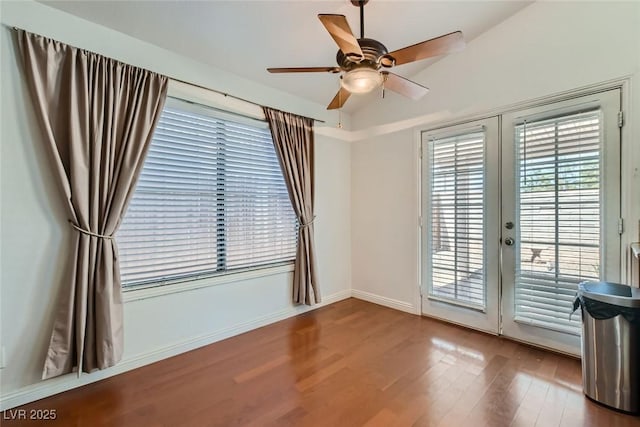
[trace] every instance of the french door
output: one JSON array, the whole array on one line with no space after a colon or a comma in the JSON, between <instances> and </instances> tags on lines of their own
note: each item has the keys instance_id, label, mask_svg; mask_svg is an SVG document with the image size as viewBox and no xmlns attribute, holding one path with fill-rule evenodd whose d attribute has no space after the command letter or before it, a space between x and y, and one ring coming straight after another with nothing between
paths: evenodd
<instances>
[{"instance_id":1,"label":"french door","mask_svg":"<svg viewBox=\"0 0 640 427\"><path fill-rule=\"evenodd\" d=\"M423 203L422 252L424 261L422 271L423 294L422 309L425 314L489 332L499 333L499 223L495 220L499 215L499 139L498 117L487 119L423 133L422 138L422 199Z\"/></svg>"},{"instance_id":2,"label":"french door","mask_svg":"<svg viewBox=\"0 0 640 427\"><path fill-rule=\"evenodd\" d=\"M422 188L422 311L426 315L569 353L580 354L580 313L570 314L578 283L584 280L620 281L620 239L618 222L620 214L620 135L617 119L620 103L619 89L548 105L507 113L502 116L422 133Z\"/></svg>"},{"instance_id":3,"label":"french door","mask_svg":"<svg viewBox=\"0 0 640 427\"><path fill-rule=\"evenodd\" d=\"M504 115L502 133L502 333L506 336L573 354L580 355L580 313L571 314L578 283L585 280L603 280L620 282L620 238L618 222L620 217L620 133L617 117L620 106L620 91L613 90L543 107L534 108Z\"/></svg>"}]
</instances>

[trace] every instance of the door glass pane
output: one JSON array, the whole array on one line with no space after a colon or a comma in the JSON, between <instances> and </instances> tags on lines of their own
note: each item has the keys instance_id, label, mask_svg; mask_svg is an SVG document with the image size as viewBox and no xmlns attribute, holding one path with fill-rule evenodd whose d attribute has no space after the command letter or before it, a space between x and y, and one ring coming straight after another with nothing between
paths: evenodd
<instances>
[{"instance_id":1,"label":"door glass pane","mask_svg":"<svg viewBox=\"0 0 640 427\"><path fill-rule=\"evenodd\" d=\"M515 306L516 321L575 334L580 332L580 313L571 316L572 304L579 281L600 279L600 220L601 178L600 174L601 154L601 115L599 109L548 119L521 123L516 127L518 196L517 200L518 218L518 244L516 254Z\"/></svg>"},{"instance_id":2,"label":"door glass pane","mask_svg":"<svg viewBox=\"0 0 640 427\"><path fill-rule=\"evenodd\" d=\"M485 155L485 136L483 131L475 131L468 133L429 140L429 165L430 183L428 220L431 228L429 235L429 297L436 299L441 299L460 304L485 309L484 191L485 179L484 165Z\"/></svg>"}]
</instances>

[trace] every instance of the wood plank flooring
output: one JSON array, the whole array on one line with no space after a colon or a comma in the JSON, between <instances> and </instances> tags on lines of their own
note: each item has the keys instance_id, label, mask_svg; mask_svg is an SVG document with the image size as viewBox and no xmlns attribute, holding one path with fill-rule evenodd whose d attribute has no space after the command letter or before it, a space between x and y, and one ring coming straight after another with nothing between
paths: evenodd
<instances>
[{"instance_id":1,"label":"wood plank flooring","mask_svg":"<svg viewBox=\"0 0 640 427\"><path fill-rule=\"evenodd\" d=\"M28 410L55 409L58 417L52 421L9 421L7 411L3 415L2 426L32 425L61 426L276 426L509 426L640 426L640 419L607 409L585 398L582 393L580 361L536 349L504 339L400 312L355 299L344 301L123 374L18 408Z\"/></svg>"}]
</instances>

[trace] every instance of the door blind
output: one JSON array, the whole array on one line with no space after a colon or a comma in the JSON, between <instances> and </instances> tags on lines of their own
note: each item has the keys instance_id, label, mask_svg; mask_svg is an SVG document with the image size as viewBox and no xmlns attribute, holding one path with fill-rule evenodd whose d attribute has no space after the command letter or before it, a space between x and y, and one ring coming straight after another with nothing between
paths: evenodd
<instances>
[{"instance_id":1,"label":"door blind","mask_svg":"<svg viewBox=\"0 0 640 427\"><path fill-rule=\"evenodd\" d=\"M267 125L261 122L249 123L230 120L205 107L199 109L182 102L173 102L171 107L165 107L154 134L147 157L127 213L117 234L123 286L129 286L225 272L293 260L295 256L297 237L297 224Z\"/></svg>"},{"instance_id":2,"label":"door blind","mask_svg":"<svg viewBox=\"0 0 640 427\"><path fill-rule=\"evenodd\" d=\"M434 299L440 299L459 304L472 306L484 309L485 305L484 191L485 179L484 167L485 161L485 138L484 131L476 131L430 140L429 145L430 184L429 217L430 230L429 237L429 296Z\"/></svg>"},{"instance_id":3,"label":"door blind","mask_svg":"<svg viewBox=\"0 0 640 427\"><path fill-rule=\"evenodd\" d=\"M578 283L585 280L598 280L600 276L600 240L601 220L600 209L601 187L601 111L588 111L555 118L522 123L516 127L518 181L518 241L516 264L515 320L547 328L575 334L580 332L579 314L570 317Z\"/></svg>"}]
</instances>

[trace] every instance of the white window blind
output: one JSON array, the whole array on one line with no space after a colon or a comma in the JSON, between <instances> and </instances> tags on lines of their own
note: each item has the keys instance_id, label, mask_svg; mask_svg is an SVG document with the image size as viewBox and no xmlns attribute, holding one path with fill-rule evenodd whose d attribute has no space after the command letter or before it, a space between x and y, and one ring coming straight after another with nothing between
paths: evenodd
<instances>
[{"instance_id":1,"label":"white window blind","mask_svg":"<svg viewBox=\"0 0 640 427\"><path fill-rule=\"evenodd\" d=\"M484 235L485 133L476 129L467 133L430 140L429 145L430 184L429 217L430 227L429 297L485 309L485 260Z\"/></svg>"},{"instance_id":2,"label":"white window blind","mask_svg":"<svg viewBox=\"0 0 640 427\"><path fill-rule=\"evenodd\" d=\"M170 99L161 116L133 197L117 236L123 286L131 286L227 272L289 261L296 257L297 223L267 126L264 122L235 119L211 109Z\"/></svg>"},{"instance_id":3,"label":"white window blind","mask_svg":"<svg viewBox=\"0 0 640 427\"><path fill-rule=\"evenodd\" d=\"M600 171L601 157L601 115L599 111L589 111L554 118L523 123L515 127L516 140L519 145L517 164L519 168L518 202L519 220L516 272L516 320L552 329L575 334L580 333L580 318L578 313L569 319L578 283L584 280L598 280L600 276L600 209L601 187Z\"/></svg>"}]
</instances>

